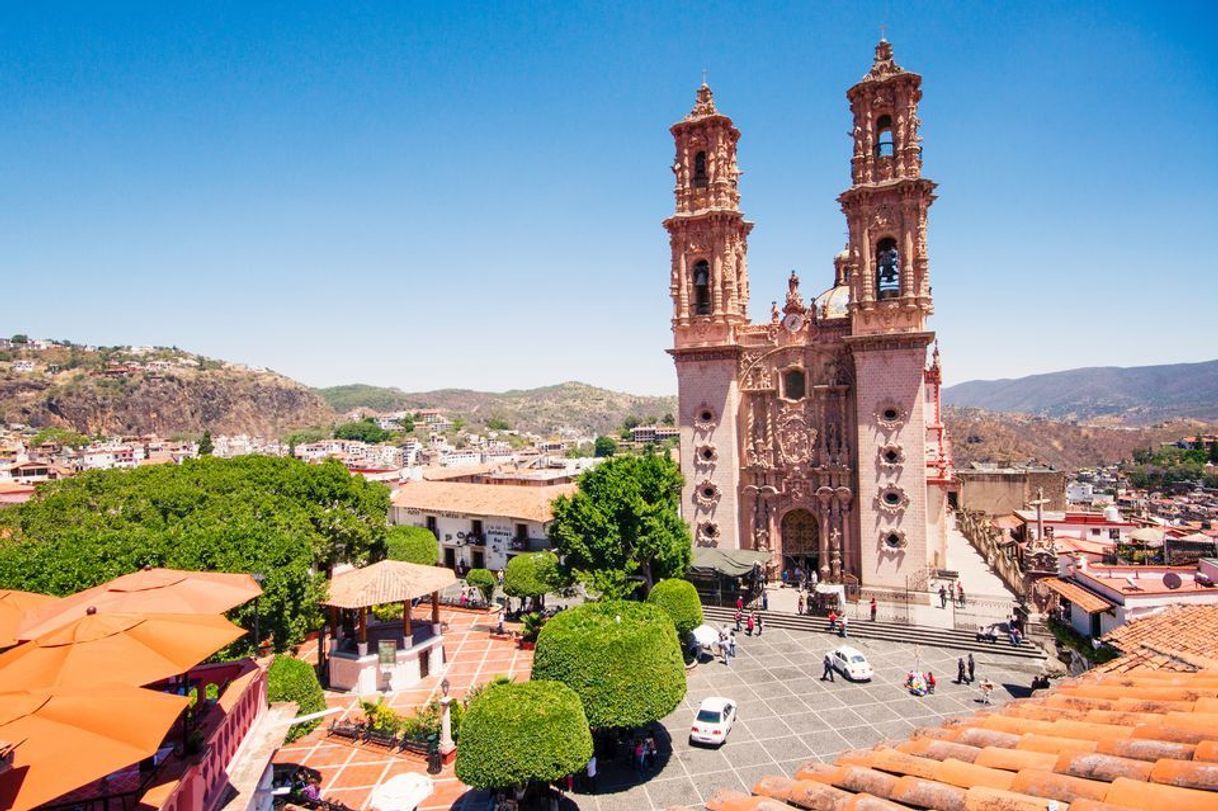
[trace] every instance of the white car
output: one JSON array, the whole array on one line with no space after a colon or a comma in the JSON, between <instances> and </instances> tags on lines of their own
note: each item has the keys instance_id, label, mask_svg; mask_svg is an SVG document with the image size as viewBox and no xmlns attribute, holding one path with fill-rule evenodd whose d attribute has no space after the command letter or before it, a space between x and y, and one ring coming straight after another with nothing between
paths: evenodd
<instances>
[{"instance_id":1,"label":"white car","mask_svg":"<svg viewBox=\"0 0 1218 811\"><path fill-rule=\"evenodd\" d=\"M873 668L862 653L854 647L848 646L841 646L830 652L830 658L833 668L850 680L871 680L874 674Z\"/></svg>"},{"instance_id":2,"label":"white car","mask_svg":"<svg viewBox=\"0 0 1218 811\"><path fill-rule=\"evenodd\" d=\"M734 701L720 697L711 697L702 701L691 727L690 741L716 745L724 743L736 719L736 706Z\"/></svg>"}]
</instances>

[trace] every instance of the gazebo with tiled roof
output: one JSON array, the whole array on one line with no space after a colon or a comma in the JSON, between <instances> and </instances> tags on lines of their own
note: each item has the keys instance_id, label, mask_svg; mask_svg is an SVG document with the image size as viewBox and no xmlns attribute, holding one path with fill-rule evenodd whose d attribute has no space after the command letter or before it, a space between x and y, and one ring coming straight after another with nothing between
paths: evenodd
<instances>
[{"instance_id":1,"label":"gazebo with tiled roof","mask_svg":"<svg viewBox=\"0 0 1218 811\"><path fill-rule=\"evenodd\" d=\"M439 613L439 592L456 580L450 569L391 560L385 560L335 574L330 581L328 597L321 603L329 609L333 639L321 638L321 650L326 651L331 688L356 691L363 693L408 687L426 675L438 673L443 667L443 641ZM368 611L375 606L402 603L402 633L379 637L377 650L369 652ZM412 611L413 600L431 597L431 625L422 633L415 632ZM355 639L343 638L341 616L344 611L355 612Z\"/></svg>"}]
</instances>

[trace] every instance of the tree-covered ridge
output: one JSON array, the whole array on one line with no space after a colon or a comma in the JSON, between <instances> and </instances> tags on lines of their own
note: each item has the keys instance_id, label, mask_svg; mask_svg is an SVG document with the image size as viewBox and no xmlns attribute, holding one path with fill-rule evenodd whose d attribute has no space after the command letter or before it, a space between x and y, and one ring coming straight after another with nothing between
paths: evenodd
<instances>
[{"instance_id":1,"label":"tree-covered ridge","mask_svg":"<svg viewBox=\"0 0 1218 811\"><path fill-rule=\"evenodd\" d=\"M1218 487L1218 443L1185 449L1173 446L1165 446L1158 449L1135 452L1133 462L1122 466L1123 471L1135 487L1151 490L1162 490L1173 486L1199 483L1207 487Z\"/></svg>"},{"instance_id":2,"label":"tree-covered ridge","mask_svg":"<svg viewBox=\"0 0 1218 811\"><path fill-rule=\"evenodd\" d=\"M97 471L39 486L35 499L0 513L0 586L66 596L147 565L194 570L260 573L266 576L260 607L263 631L272 633L277 650L296 643L321 623L318 602L323 596L328 569L338 562L364 562L385 557L389 488L351 475L336 461L313 466L287 458L246 456L227 460L211 457L127 471ZM239 608L233 618L248 629L254 626L254 605Z\"/></svg>"},{"instance_id":3,"label":"tree-covered ridge","mask_svg":"<svg viewBox=\"0 0 1218 811\"><path fill-rule=\"evenodd\" d=\"M382 387L366 384L348 384L314 389L335 411L344 412L359 408L366 408L383 412L403 410L410 401L410 396L399 389L391 387Z\"/></svg>"}]
</instances>

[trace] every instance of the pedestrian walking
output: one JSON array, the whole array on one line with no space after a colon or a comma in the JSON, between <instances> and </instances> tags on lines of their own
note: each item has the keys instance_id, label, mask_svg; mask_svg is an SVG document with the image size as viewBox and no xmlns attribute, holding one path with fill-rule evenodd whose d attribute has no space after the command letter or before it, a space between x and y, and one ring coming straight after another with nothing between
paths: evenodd
<instances>
[{"instance_id":1,"label":"pedestrian walking","mask_svg":"<svg viewBox=\"0 0 1218 811\"><path fill-rule=\"evenodd\" d=\"M787 587L789 580L789 571L784 568L781 574L782 582L782 587Z\"/></svg>"},{"instance_id":2,"label":"pedestrian walking","mask_svg":"<svg viewBox=\"0 0 1218 811\"><path fill-rule=\"evenodd\" d=\"M760 637L763 631L763 617L759 615L753 615L756 616L756 628L757 636Z\"/></svg>"},{"instance_id":3,"label":"pedestrian walking","mask_svg":"<svg viewBox=\"0 0 1218 811\"><path fill-rule=\"evenodd\" d=\"M754 615L750 614L747 618L746 623L746 631L747 635L751 637L753 633L755 625Z\"/></svg>"},{"instance_id":4,"label":"pedestrian walking","mask_svg":"<svg viewBox=\"0 0 1218 811\"><path fill-rule=\"evenodd\" d=\"M941 604L941 609L945 609L947 604L948 596L945 586L941 583L939 590L939 596Z\"/></svg>"},{"instance_id":5,"label":"pedestrian walking","mask_svg":"<svg viewBox=\"0 0 1218 811\"><path fill-rule=\"evenodd\" d=\"M844 638L848 637L848 617L844 612L840 618L839 637Z\"/></svg>"},{"instance_id":6,"label":"pedestrian walking","mask_svg":"<svg viewBox=\"0 0 1218 811\"><path fill-rule=\"evenodd\" d=\"M964 684L967 682L966 671L966 664L963 657L959 657L957 662L958 672L956 683L959 684Z\"/></svg>"},{"instance_id":7,"label":"pedestrian walking","mask_svg":"<svg viewBox=\"0 0 1218 811\"><path fill-rule=\"evenodd\" d=\"M967 657L968 682L971 684L975 679L975 661L972 653L970 652Z\"/></svg>"},{"instance_id":8,"label":"pedestrian walking","mask_svg":"<svg viewBox=\"0 0 1218 811\"><path fill-rule=\"evenodd\" d=\"M805 600L804 596L802 592L800 592L797 603L797 614L802 615L805 613Z\"/></svg>"},{"instance_id":9,"label":"pedestrian walking","mask_svg":"<svg viewBox=\"0 0 1218 811\"><path fill-rule=\"evenodd\" d=\"M737 642L735 632L733 631L729 633L728 640L728 648L730 657L734 658L737 654Z\"/></svg>"},{"instance_id":10,"label":"pedestrian walking","mask_svg":"<svg viewBox=\"0 0 1218 811\"><path fill-rule=\"evenodd\" d=\"M831 658L829 654L825 654L823 661L823 672L820 680L823 681L828 680L834 683L835 679Z\"/></svg>"},{"instance_id":11,"label":"pedestrian walking","mask_svg":"<svg viewBox=\"0 0 1218 811\"><path fill-rule=\"evenodd\" d=\"M870 601L870 618L871 622L875 622L877 614L877 599L873 596Z\"/></svg>"},{"instance_id":12,"label":"pedestrian walking","mask_svg":"<svg viewBox=\"0 0 1218 811\"><path fill-rule=\"evenodd\" d=\"M597 774L598 765L596 756L594 752L586 766L586 790L591 794L596 794Z\"/></svg>"},{"instance_id":13,"label":"pedestrian walking","mask_svg":"<svg viewBox=\"0 0 1218 811\"><path fill-rule=\"evenodd\" d=\"M957 594L958 604L961 608L965 607L965 592L962 583L957 582Z\"/></svg>"},{"instance_id":14,"label":"pedestrian walking","mask_svg":"<svg viewBox=\"0 0 1218 811\"><path fill-rule=\"evenodd\" d=\"M738 612L743 610L744 606L743 595L738 594L736 601L736 608Z\"/></svg>"},{"instance_id":15,"label":"pedestrian walking","mask_svg":"<svg viewBox=\"0 0 1218 811\"><path fill-rule=\"evenodd\" d=\"M992 694L996 686L987 678L982 681L979 685L981 693L981 703L988 705L992 703Z\"/></svg>"},{"instance_id":16,"label":"pedestrian walking","mask_svg":"<svg viewBox=\"0 0 1218 811\"><path fill-rule=\"evenodd\" d=\"M738 607L735 613L735 630L739 632L742 628L743 616L742 608Z\"/></svg>"},{"instance_id":17,"label":"pedestrian walking","mask_svg":"<svg viewBox=\"0 0 1218 811\"><path fill-rule=\"evenodd\" d=\"M763 611L768 611L768 593L763 589L761 597L761 607Z\"/></svg>"}]
</instances>

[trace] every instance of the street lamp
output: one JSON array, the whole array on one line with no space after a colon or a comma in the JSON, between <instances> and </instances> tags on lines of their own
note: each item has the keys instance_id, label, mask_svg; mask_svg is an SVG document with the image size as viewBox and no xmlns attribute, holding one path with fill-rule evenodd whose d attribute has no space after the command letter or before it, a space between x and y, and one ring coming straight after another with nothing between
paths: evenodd
<instances>
[{"instance_id":1,"label":"street lamp","mask_svg":"<svg viewBox=\"0 0 1218 811\"><path fill-rule=\"evenodd\" d=\"M259 652L261 643L260 622L260 594L255 600L255 619L254 642L254 653L256 658ZM265 581L265 575L261 573L255 573L251 575L260 588Z\"/></svg>"},{"instance_id":2,"label":"street lamp","mask_svg":"<svg viewBox=\"0 0 1218 811\"><path fill-rule=\"evenodd\" d=\"M447 698L449 694L450 688L450 683L446 676L441 682L440 685L443 697Z\"/></svg>"}]
</instances>

